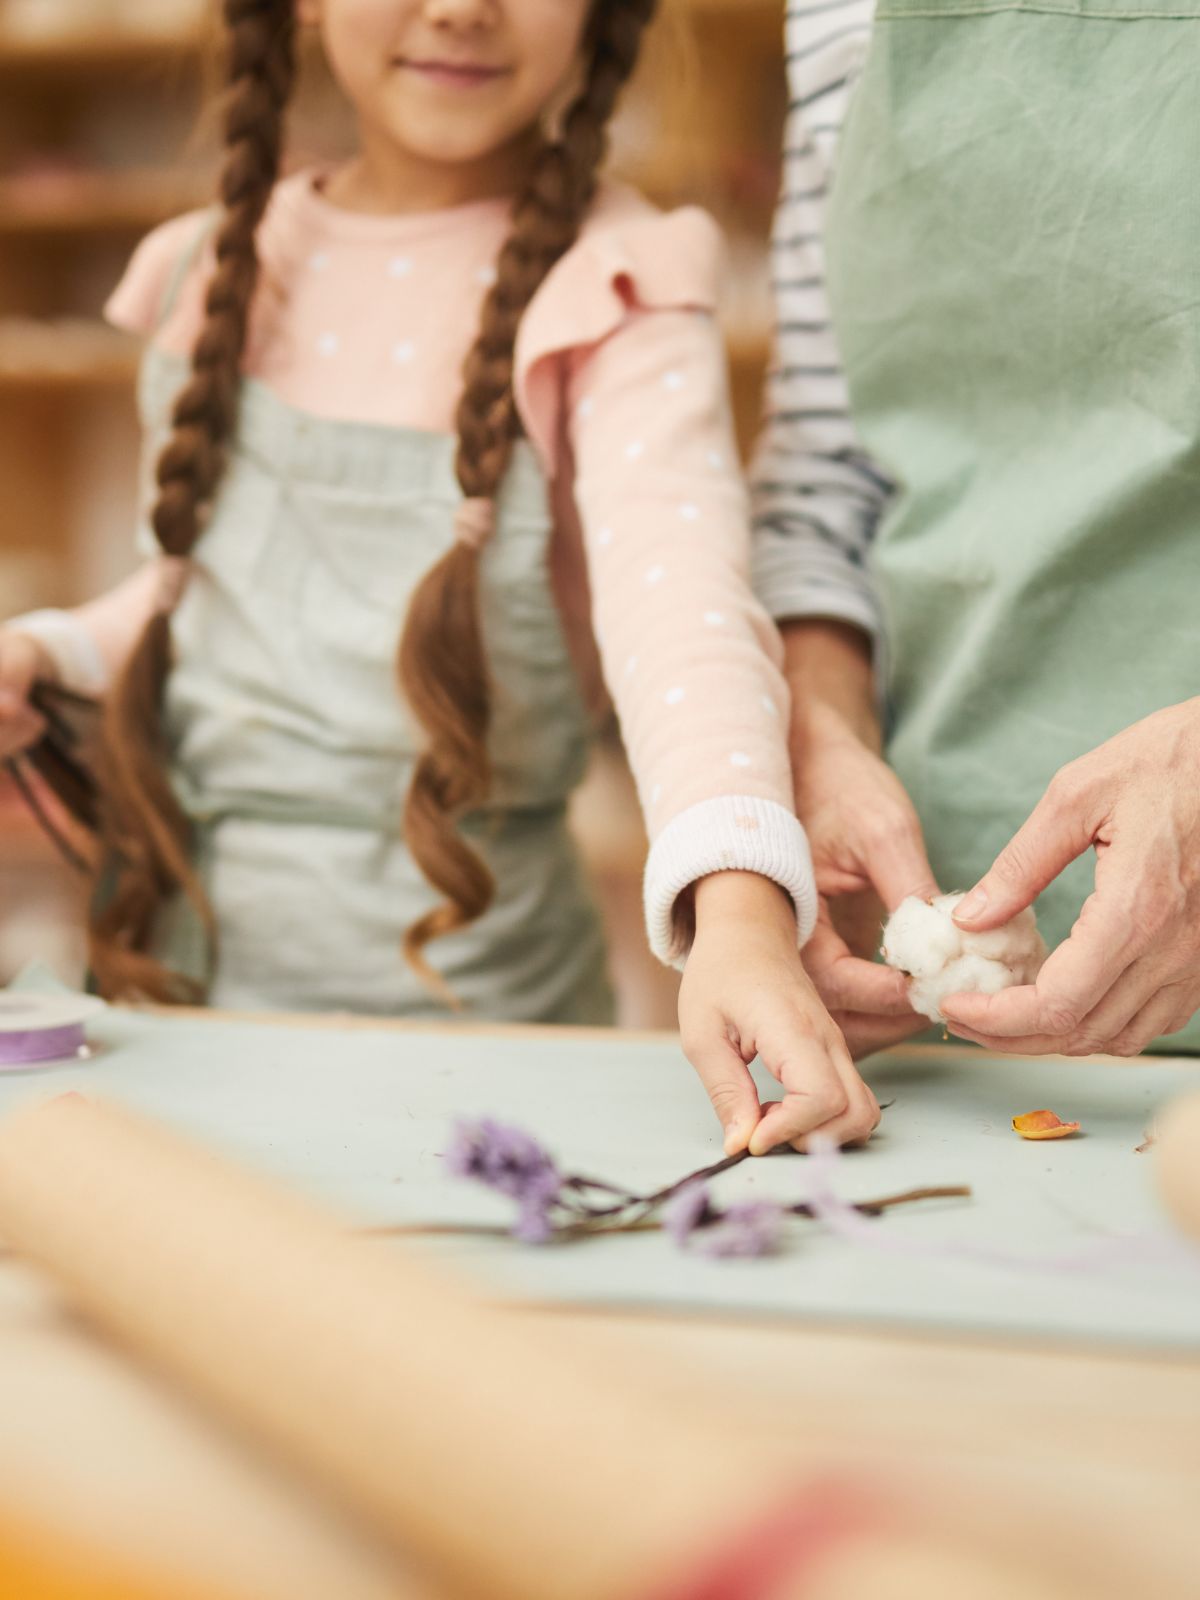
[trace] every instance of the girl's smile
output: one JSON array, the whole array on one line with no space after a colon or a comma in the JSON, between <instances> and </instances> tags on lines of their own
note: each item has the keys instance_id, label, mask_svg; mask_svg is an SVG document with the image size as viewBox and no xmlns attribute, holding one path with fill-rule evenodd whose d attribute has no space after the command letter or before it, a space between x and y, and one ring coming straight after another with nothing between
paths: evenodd
<instances>
[{"instance_id":1,"label":"girl's smile","mask_svg":"<svg viewBox=\"0 0 1200 1600\"><path fill-rule=\"evenodd\" d=\"M408 59L401 57L394 62L395 67L437 87L455 90L468 90L489 87L500 79L511 75L510 69L465 62L456 62L449 60L432 60Z\"/></svg>"},{"instance_id":2,"label":"girl's smile","mask_svg":"<svg viewBox=\"0 0 1200 1600\"><path fill-rule=\"evenodd\" d=\"M543 129L578 90L592 0L297 0L300 22L318 29L331 72L357 114L360 154L330 181L328 198L349 209L379 212L424 211L513 193L526 174Z\"/></svg>"}]
</instances>

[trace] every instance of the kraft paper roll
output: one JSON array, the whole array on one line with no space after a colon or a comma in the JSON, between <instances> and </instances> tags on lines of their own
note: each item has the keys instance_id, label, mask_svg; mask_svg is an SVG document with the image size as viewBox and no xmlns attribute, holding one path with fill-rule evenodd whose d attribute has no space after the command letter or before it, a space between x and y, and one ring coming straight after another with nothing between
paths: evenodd
<instances>
[{"instance_id":1,"label":"kraft paper roll","mask_svg":"<svg viewBox=\"0 0 1200 1600\"><path fill-rule=\"evenodd\" d=\"M19 1113L0 1126L0 1236L19 1253L44 1266L93 1320L325 1486L447 1592L524 1600L588 1600L644 1593L720 1529L753 1517L770 1464L674 1417L660 1428L652 1392L633 1377L574 1366L563 1344L476 1302L391 1247L354 1238L316 1208L128 1112L71 1095Z\"/></svg>"}]
</instances>

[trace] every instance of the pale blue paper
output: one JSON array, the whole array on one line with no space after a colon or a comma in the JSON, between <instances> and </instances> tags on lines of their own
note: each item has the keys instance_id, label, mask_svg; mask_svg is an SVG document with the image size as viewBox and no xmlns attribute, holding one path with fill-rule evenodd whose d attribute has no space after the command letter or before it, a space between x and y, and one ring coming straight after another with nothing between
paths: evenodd
<instances>
[{"instance_id":1,"label":"pale blue paper","mask_svg":"<svg viewBox=\"0 0 1200 1600\"><path fill-rule=\"evenodd\" d=\"M93 1061L0 1076L0 1113L23 1099L76 1089L125 1102L309 1191L363 1224L499 1222L511 1215L506 1203L447 1174L439 1158L455 1116L489 1114L518 1123L542 1137L565 1168L639 1189L653 1188L721 1156L715 1125L701 1089L675 1044L620 1037L319 1029L199 1019L167 1019L110 1011L88 1027L98 1051ZM838 1167L839 1192L852 1200L917 1186L970 1183L974 1199L913 1206L878 1221L889 1237L991 1248L1045 1260L1085 1253L1107 1236L1171 1231L1154 1195L1152 1155L1135 1153L1157 1108L1181 1089L1200 1085L1200 1069L1157 1064L1107 1065L1016 1060L941 1061L935 1049L926 1057L880 1058L869 1073L880 1099L896 1099L869 1150L848 1155ZM1190 1349L1200 1348L1200 1251L1074 1273L889 1256L830 1237L817 1225L796 1221L782 1256L760 1261L709 1262L653 1232L539 1249L500 1239L440 1239L424 1244L502 1297L662 1310L694 1308L841 1324L905 1326ZM719 1194L805 1198L805 1159L783 1157L746 1164L721 1180ZM1086 1136L1052 1143L1023 1143L1010 1129L1013 1114L1048 1105L1084 1126Z\"/></svg>"}]
</instances>

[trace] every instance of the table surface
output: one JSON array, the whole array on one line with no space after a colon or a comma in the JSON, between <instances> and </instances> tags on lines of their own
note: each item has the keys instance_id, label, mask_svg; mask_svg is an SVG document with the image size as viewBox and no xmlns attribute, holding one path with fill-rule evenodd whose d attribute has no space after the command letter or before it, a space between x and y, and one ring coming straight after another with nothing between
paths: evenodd
<instances>
[{"instance_id":1,"label":"table surface","mask_svg":"<svg viewBox=\"0 0 1200 1600\"><path fill-rule=\"evenodd\" d=\"M711 1310L620 1310L559 1306L512 1309L510 1316L552 1318L577 1348L601 1360L655 1365L665 1397L681 1408L716 1399L734 1429L766 1439L795 1434L805 1453L904 1465L918 1448L922 1462L1022 1484L1027 1493L1041 1480L1097 1517L1119 1516L1149 1539L1175 1540L1192 1519L1200 1482L1200 1359L1195 1348L1104 1347L954 1332L764 1319ZM258 1599L378 1600L397 1595L396 1575L386 1557L302 1486L282 1478L153 1375L136 1369L62 1310L49 1287L10 1261L0 1273L0 1501L31 1516L131 1551L164 1571L186 1571ZM485 1027L447 1030L459 1040L614 1044L612 1034ZM336 1036L382 1024L344 1019L276 1019ZM1161 1059L1110 1064L1105 1070L1125 1076L1171 1070ZM928 1053L900 1049L886 1058L891 1072L917 1070ZM619 1036L619 1043L670 1048L664 1036ZM968 1051L946 1050L939 1063L977 1067ZM427 1030L384 1024L410 1036Z\"/></svg>"}]
</instances>

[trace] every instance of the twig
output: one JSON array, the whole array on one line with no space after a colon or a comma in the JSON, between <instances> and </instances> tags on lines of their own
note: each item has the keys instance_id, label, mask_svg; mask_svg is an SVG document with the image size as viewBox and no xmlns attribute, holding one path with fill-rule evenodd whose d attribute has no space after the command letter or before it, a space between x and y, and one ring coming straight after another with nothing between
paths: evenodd
<instances>
[{"instance_id":1,"label":"twig","mask_svg":"<svg viewBox=\"0 0 1200 1600\"><path fill-rule=\"evenodd\" d=\"M356 1234L370 1236L468 1236L509 1237L511 1232L507 1227L491 1224L416 1224L373 1224L355 1229ZM604 1234L660 1230L664 1224L650 1218L646 1210L636 1217L614 1223L607 1220L622 1207L610 1211L593 1213L591 1217L555 1230L555 1240L569 1240ZM968 1185L917 1188L877 1199L855 1203L852 1209L865 1216L876 1216L889 1209L927 1200L972 1197L972 1190ZM701 1173L692 1175L660 1193L654 1204L658 1204L675 1190L710 1174L715 1169L702 1169ZM808 1203L803 1202L785 1208L791 1215L812 1219L816 1214ZM744 1158L739 1155L716 1165L720 1171ZM634 1197L634 1202L647 1207L654 1197Z\"/></svg>"}]
</instances>

